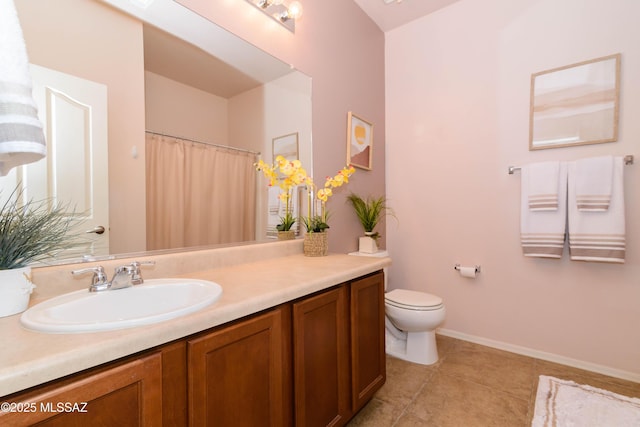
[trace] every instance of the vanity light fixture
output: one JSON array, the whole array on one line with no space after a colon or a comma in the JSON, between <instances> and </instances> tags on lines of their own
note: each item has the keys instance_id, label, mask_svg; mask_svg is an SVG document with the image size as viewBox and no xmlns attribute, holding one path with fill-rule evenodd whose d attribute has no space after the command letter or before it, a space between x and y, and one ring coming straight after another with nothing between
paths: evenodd
<instances>
[{"instance_id":1,"label":"vanity light fixture","mask_svg":"<svg viewBox=\"0 0 640 427\"><path fill-rule=\"evenodd\" d=\"M302 16L302 6L299 1L292 1L285 5L285 0L246 0L269 17L279 23L292 32L295 32L295 21Z\"/></svg>"}]
</instances>

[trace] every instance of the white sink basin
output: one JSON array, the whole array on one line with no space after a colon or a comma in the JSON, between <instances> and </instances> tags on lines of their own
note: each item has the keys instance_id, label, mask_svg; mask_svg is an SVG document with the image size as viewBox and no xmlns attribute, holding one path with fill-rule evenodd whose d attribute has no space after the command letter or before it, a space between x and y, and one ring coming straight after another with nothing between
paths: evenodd
<instances>
[{"instance_id":1,"label":"white sink basin","mask_svg":"<svg viewBox=\"0 0 640 427\"><path fill-rule=\"evenodd\" d=\"M148 279L143 284L124 289L95 292L84 290L69 293L48 300L34 306L23 313L20 320L23 326L32 330L49 333L79 333L112 330L151 324L179 317L199 310L218 300L222 293L222 288L217 283L194 279Z\"/></svg>"}]
</instances>

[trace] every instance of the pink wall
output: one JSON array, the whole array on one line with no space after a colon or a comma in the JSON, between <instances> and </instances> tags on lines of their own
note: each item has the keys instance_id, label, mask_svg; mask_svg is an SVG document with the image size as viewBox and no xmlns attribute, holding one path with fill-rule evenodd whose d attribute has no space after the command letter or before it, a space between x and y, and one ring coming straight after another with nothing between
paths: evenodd
<instances>
[{"instance_id":1,"label":"pink wall","mask_svg":"<svg viewBox=\"0 0 640 427\"><path fill-rule=\"evenodd\" d=\"M363 231L352 210L345 202L346 195L351 191L364 195L384 195L385 177L384 144L385 127L384 104L384 34L354 2L341 0L303 1L304 15L297 24L295 35L274 23L245 1L179 0L183 4L312 77L312 110L313 168L315 181L322 182L326 176L335 174L346 162L346 128L348 111L353 111L374 124L374 171L358 170L347 187L339 189L329 202L328 207L331 212L330 251L343 252L356 250L358 237Z\"/></svg>"},{"instance_id":2,"label":"pink wall","mask_svg":"<svg viewBox=\"0 0 640 427\"><path fill-rule=\"evenodd\" d=\"M623 0L524 0L516 2L510 0L462 1L386 34L387 193L400 221L388 223L388 247L395 261L390 271L390 286L428 291L443 297L448 311L444 332L521 350L640 381L640 169L640 164L625 167L627 235L627 262L623 265L571 262L566 252L562 261L524 258L519 245L520 174L508 175L507 166L554 159L567 160L607 154L635 154L639 160L640 122L640 28L637 23L640 3ZM618 52L622 53L620 140L614 143L536 151L528 151L530 77L532 73ZM482 273L474 280L460 277L453 269L454 264L482 265Z\"/></svg>"}]
</instances>

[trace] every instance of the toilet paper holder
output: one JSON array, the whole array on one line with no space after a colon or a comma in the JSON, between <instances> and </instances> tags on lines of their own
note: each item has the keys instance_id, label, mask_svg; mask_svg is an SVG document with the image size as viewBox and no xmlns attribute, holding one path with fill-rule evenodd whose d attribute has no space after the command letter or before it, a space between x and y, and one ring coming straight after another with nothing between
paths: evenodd
<instances>
[{"instance_id":1,"label":"toilet paper holder","mask_svg":"<svg viewBox=\"0 0 640 427\"><path fill-rule=\"evenodd\" d=\"M476 274L481 272L481 267L480 265L476 265L475 268L475 272ZM459 271L460 271L461 265L459 264L455 264L454 266L454 270Z\"/></svg>"}]
</instances>

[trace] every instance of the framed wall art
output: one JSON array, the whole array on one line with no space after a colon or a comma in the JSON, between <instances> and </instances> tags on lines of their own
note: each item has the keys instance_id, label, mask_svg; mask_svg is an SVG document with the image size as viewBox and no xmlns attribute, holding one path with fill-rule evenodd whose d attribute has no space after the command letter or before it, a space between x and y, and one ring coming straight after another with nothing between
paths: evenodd
<instances>
[{"instance_id":1,"label":"framed wall art","mask_svg":"<svg viewBox=\"0 0 640 427\"><path fill-rule=\"evenodd\" d=\"M607 56L533 74L531 78L529 150L533 150L618 141L618 128L621 54Z\"/></svg>"},{"instance_id":2,"label":"framed wall art","mask_svg":"<svg viewBox=\"0 0 640 427\"><path fill-rule=\"evenodd\" d=\"M373 125L365 120L357 116L351 112L348 113L347 140L347 163L361 169L372 170L373 131Z\"/></svg>"},{"instance_id":3,"label":"framed wall art","mask_svg":"<svg viewBox=\"0 0 640 427\"><path fill-rule=\"evenodd\" d=\"M298 132L293 133L277 137L272 139L272 144L273 162L278 155L282 155L284 157L288 160L295 160L299 159L299 153Z\"/></svg>"}]
</instances>

